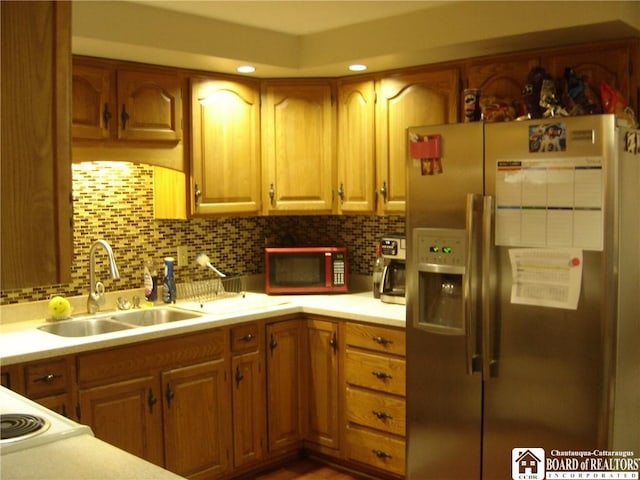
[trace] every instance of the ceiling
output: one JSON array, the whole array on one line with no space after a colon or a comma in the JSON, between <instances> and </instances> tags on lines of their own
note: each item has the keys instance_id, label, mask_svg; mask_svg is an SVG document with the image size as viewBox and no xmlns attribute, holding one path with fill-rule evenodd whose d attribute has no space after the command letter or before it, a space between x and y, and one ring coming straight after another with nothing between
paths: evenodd
<instances>
[{"instance_id":1,"label":"ceiling","mask_svg":"<svg viewBox=\"0 0 640 480\"><path fill-rule=\"evenodd\" d=\"M292 1L283 0L269 1L246 1L242 0L228 1L185 0L181 1L169 0L130 0L131 2L182 13L194 15L294 35L307 35L398 15L438 5L443 1L422 0L400 1L343 1L339 0L325 1L314 0Z\"/></svg>"},{"instance_id":2,"label":"ceiling","mask_svg":"<svg viewBox=\"0 0 640 480\"><path fill-rule=\"evenodd\" d=\"M365 63L373 72L500 53L620 38L640 37L640 2L634 1L457 0L371 1L311 0L288 1L282 0L243 1L201 0L134 0L130 1L76 0L72 2L72 50L78 54L232 74L240 64L256 65L255 77L336 77L349 75L348 64Z\"/></svg>"}]
</instances>

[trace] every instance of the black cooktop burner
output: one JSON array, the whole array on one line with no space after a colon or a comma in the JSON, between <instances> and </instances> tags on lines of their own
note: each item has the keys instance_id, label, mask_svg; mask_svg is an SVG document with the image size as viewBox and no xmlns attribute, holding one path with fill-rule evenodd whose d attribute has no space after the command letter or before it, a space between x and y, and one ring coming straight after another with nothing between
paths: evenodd
<instances>
[{"instance_id":1,"label":"black cooktop burner","mask_svg":"<svg viewBox=\"0 0 640 480\"><path fill-rule=\"evenodd\" d=\"M49 428L50 424L46 419L30 414L15 414L10 413L6 414L0 414L0 441L4 442L24 439L38 434L43 432Z\"/></svg>"}]
</instances>

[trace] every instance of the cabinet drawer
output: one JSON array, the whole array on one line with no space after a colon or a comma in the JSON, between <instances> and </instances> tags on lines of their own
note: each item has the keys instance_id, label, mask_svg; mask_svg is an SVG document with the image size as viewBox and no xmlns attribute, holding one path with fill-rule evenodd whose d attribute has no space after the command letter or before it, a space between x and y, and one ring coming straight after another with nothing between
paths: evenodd
<instances>
[{"instance_id":1,"label":"cabinet drawer","mask_svg":"<svg viewBox=\"0 0 640 480\"><path fill-rule=\"evenodd\" d=\"M241 352L254 351L258 350L258 325L254 322L249 324L245 324L232 327L230 331L231 343L231 349L232 353L237 353Z\"/></svg>"},{"instance_id":2,"label":"cabinet drawer","mask_svg":"<svg viewBox=\"0 0 640 480\"><path fill-rule=\"evenodd\" d=\"M356 461L401 475L405 474L405 441L381 434L379 434L355 427L347 427L346 432L346 446L348 459Z\"/></svg>"},{"instance_id":3,"label":"cabinet drawer","mask_svg":"<svg viewBox=\"0 0 640 480\"><path fill-rule=\"evenodd\" d=\"M26 395L30 398L34 398L51 395L58 393L63 393L67 390L69 383L67 365L64 359L29 365L25 367Z\"/></svg>"},{"instance_id":4,"label":"cabinet drawer","mask_svg":"<svg viewBox=\"0 0 640 480\"><path fill-rule=\"evenodd\" d=\"M345 330L345 339L347 345L396 355L405 356L406 349L405 342L405 331L370 325L351 323L347 323Z\"/></svg>"},{"instance_id":5,"label":"cabinet drawer","mask_svg":"<svg viewBox=\"0 0 640 480\"><path fill-rule=\"evenodd\" d=\"M378 430L386 433L390 433L401 436L405 436L406 431L405 406L405 400L400 398L353 388L347 387L346 392L346 415L347 421Z\"/></svg>"},{"instance_id":6,"label":"cabinet drawer","mask_svg":"<svg viewBox=\"0 0 640 480\"><path fill-rule=\"evenodd\" d=\"M405 360L397 358L388 357L356 351L347 349L345 357L345 377L348 384L360 386L365 388L372 389L403 396L405 395Z\"/></svg>"}]
</instances>

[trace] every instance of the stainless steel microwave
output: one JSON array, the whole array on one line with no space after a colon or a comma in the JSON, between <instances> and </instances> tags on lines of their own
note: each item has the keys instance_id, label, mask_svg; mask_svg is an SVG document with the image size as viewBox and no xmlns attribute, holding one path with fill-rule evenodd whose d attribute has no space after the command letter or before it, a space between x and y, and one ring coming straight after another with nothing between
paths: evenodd
<instances>
[{"instance_id":1,"label":"stainless steel microwave","mask_svg":"<svg viewBox=\"0 0 640 480\"><path fill-rule=\"evenodd\" d=\"M348 291L348 264L346 247L267 247L265 251L265 291L269 294L299 294L322 293L344 293Z\"/></svg>"}]
</instances>

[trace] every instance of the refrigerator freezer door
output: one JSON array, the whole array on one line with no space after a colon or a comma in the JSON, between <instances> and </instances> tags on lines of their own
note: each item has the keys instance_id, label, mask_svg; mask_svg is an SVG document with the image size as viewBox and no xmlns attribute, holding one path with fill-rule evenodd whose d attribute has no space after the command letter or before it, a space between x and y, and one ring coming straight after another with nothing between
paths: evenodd
<instances>
[{"instance_id":1,"label":"refrigerator freezer door","mask_svg":"<svg viewBox=\"0 0 640 480\"><path fill-rule=\"evenodd\" d=\"M444 271L430 272L429 259L425 260L420 273L417 247L412 233L422 227L465 230L467 223L467 193L483 194L482 155L483 123L471 123L409 129L409 135L441 135L440 156L441 173L429 172L429 162L408 157L408 181L409 202L406 215L408 243L406 273L407 297L407 478L425 480L469 480L478 478L481 471L481 433L482 379L480 373L470 371L469 365L468 322L461 321L459 303L455 298L464 285L459 271L455 268ZM423 298L421 307L420 291L426 296L441 296L445 301L442 309L434 308L433 312L445 312L443 334L428 324L429 304L433 299ZM431 236L417 236L427 239Z\"/></svg>"}]
</instances>

